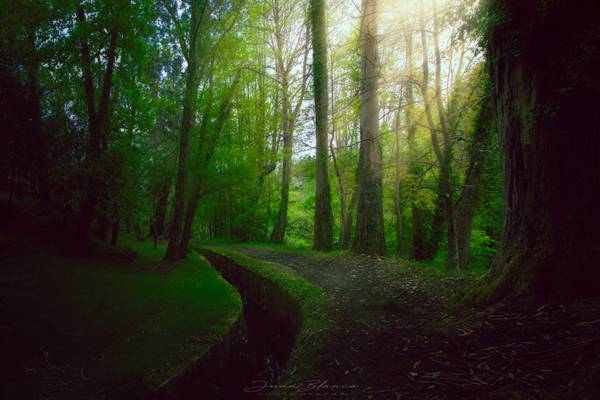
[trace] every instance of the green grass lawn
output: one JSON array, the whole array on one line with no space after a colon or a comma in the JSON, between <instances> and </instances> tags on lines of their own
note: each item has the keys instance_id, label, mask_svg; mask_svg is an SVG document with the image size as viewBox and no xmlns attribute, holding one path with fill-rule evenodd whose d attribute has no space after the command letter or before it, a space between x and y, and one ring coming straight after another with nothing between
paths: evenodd
<instances>
[{"instance_id":1,"label":"green grass lawn","mask_svg":"<svg viewBox=\"0 0 600 400\"><path fill-rule=\"evenodd\" d=\"M134 262L112 261L101 257L87 258L71 258L54 251L41 249L24 253L10 254L0 260L0 296L2 340L1 347L4 379L8 379L0 390L1 398L134 398L161 384L188 367L209 350L210 344L217 341L227 332L242 310L241 300L236 290L228 284L198 255L192 254L187 261L178 263L167 274L159 262L163 249L154 250L151 243L137 243L128 240L127 245L139 254Z\"/></svg>"}]
</instances>

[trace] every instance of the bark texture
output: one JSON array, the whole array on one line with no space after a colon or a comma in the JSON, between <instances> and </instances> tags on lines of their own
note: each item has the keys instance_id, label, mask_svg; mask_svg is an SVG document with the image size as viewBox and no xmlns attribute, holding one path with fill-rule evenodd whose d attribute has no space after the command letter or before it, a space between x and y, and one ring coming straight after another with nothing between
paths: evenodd
<instances>
[{"instance_id":1,"label":"bark texture","mask_svg":"<svg viewBox=\"0 0 600 400\"><path fill-rule=\"evenodd\" d=\"M360 128L361 138L358 173L358 198L356 230L353 245L353 252L376 255L384 255L386 251L383 218L382 183L382 154L379 135L379 109L378 92L379 68L377 34L377 0L363 0L361 32L361 87L360 110Z\"/></svg>"},{"instance_id":2,"label":"bark texture","mask_svg":"<svg viewBox=\"0 0 600 400\"><path fill-rule=\"evenodd\" d=\"M311 35L313 51L313 77L315 112L316 144L316 195L313 242L313 250L331 250L333 246L333 215L331 205L331 192L328 174L328 100L327 44L327 33L325 13L325 0L310 0Z\"/></svg>"},{"instance_id":3,"label":"bark texture","mask_svg":"<svg viewBox=\"0 0 600 400\"><path fill-rule=\"evenodd\" d=\"M501 253L493 272L492 290L482 294L485 300L497 300L508 294L519 295L525 294L557 297L572 295L598 294L600 287L600 271L597 266L600 249L600 158L597 151L600 146L600 114L598 110L600 95L598 68L600 64L600 32L597 21L597 5L595 1L546 1L496 0L491 2L489 11L497 22L489 33L490 72L494 86L495 116L504 158L506 220Z\"/></svg>"}]
</instances>

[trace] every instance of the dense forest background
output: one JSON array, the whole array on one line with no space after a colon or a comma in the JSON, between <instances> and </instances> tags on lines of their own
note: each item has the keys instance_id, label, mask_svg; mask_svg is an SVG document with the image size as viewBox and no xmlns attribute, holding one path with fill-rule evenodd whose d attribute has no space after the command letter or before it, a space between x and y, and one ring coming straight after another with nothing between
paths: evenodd
<instances>
[{"instance_id":1,"label":"dense forest background","mask_svg":"<svg viewBox=\"0 0 600 400\"><path fill-rule=\"evenodd\" d=\"M487 267L494 258L502 230L503 205L498 144L490 111L490 92L482 46L479 4L473 1L384 1L372 22L355 2L336 0L318 15L319 5L296 0L179 2L169 1L50 1L4 2L2 15L1 186L11 197L34 195L46 209L66 214L65 222L76 234L77 247L84 248L92 238L116 243L121 230L169 241L169 259L185 255L188 240L269 241L303 247L350 248L363 231L377 231L375 244L355 245L359 252L397 255L457 268ZM360 170L366 170L360 155L375 151L373 197L364 199L359 196ZM314 243L316 197L326 192L331 204L324 214L329 233ZM378 214L357 233L357 225L369 214ZM369 138L361 130L361 126L374 126ZM365 40L367 30L374 29L374 41ZM363 108L368 99L375 101L371 108ZM324 165L325 179L316 179Z\"/></svg>"}]
</instances>

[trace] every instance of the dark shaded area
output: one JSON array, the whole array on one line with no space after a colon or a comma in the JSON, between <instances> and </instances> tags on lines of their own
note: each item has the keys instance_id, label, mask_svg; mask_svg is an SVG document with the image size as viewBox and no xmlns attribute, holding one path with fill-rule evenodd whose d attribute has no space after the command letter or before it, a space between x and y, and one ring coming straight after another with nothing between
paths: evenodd
<instances>
[{"instance_id":1,"label":"dark shaded area","mask_svg":"<svg viewBox=\"0 0 600 400\"><path fill-rule=\"evenodd\" d=\"M507 211L502 247L495 271L499 283L488 300L496 300L508 295L565 296L578 297L598 294L600 290L600 270L596 267L600 253L600 207L600 158L597 151L600 146L600 115L597 110L600 93L600 29L597 22L599 7L597 1L546 1L494 0L488 2L489 31L488 56L497 125L504 158L505 207Z\"/></svg>"},{"instance_id":2,"label":"dark shaded area","mask_svg":"<svg viewBox=\"0 0 600 400\"><path fill-rule=\"evenodd\" d=\"M278 382L284 363L289 357L293 341L293 336L289 329L289 322L266 311L261 306L244 297L244 308L243 317L231 331L228 338L211 350L211 353L196 366L171 383L157 395L150 398L157 399L213 399L217 400L240 399L257 399L266 397L270 391L269 385Z\"/></svg>"}]
</instances>

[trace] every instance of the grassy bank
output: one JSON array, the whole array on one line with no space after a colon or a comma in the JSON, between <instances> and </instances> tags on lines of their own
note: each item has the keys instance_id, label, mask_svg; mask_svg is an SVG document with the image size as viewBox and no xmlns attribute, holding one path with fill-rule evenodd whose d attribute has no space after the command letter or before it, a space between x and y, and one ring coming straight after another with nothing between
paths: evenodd
<instances>
[{"instance_id":1,"label":"grassy bank","mask_svg":"<svg viewBox=\"0 0 600 400\"><path fill-rule=\"evenodd\" d=\"M134 261L121 261L102 256L102 252L86 258L73 258L48 249L26 252L14 252L2 258L0 295L2 302L2 328L3 332L2 367L7 384L3 385L3 398L137 398L182 372L208 351L229 329L241 312L242 306L238 293L228 284L198 255L192 255L189 260L177 264L166 274L159 263L163 249L153 250L151 243L137 243L132 241L126 244L139 255Z\"/></svg>"}]
</instances>

